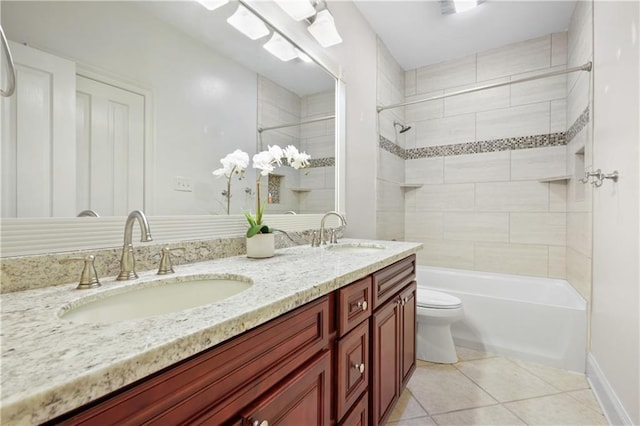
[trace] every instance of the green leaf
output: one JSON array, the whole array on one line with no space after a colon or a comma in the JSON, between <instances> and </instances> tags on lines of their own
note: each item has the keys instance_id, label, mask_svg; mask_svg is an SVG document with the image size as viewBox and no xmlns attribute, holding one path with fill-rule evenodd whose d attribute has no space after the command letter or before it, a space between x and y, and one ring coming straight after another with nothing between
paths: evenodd
<instances>
[{"instance_id":1,"label":"green leaf","mask_svg":"<svg viewBox=\"0 0 640 426\"><path fill-rule=\"evenodd\" d=\"M264 225L254 225L249 228L246 234L247 237L250 238L259 233L263 233L263 234L267 233L271 233L271 232L268 226Z\"/></svg>"},{"instance_id":2,"label":"green leaf","mask_svg":"<svg viewBox=\"0 0 640 426\"><path fill-rule=\"evenodd\" d=\"M250 213L245 211L244 214L251 227L253 227L257 226L257 222L256 221Z\"/></svg>"}]
</instances>

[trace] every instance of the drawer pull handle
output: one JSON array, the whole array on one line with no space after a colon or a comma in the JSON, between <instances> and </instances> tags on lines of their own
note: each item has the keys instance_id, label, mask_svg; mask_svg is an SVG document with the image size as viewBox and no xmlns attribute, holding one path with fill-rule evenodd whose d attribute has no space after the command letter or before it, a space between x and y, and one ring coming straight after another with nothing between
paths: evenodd
<instances>
[{"instance_id":1,"label":"drawer pull handle","mask_svg":"<svg viewBox=\"0 0 640 426\"><path fill-rule=\"evenodd\" d=\"M362 374L363 374L365 370L365 366L364 363L359 363L361 364L354 364L354 368L360 372Z\"/></svg>"},{"instance_id":2,"label":"drawer pull handle","mask_svg":"<svg viewBox=\"0 0 640 426\"><path fill-rule=\"evenodd\" d=\"M269 426L269 424L267 420L263 420L261 423L259 420L255 420L252 424L252 426Z\"/></svg>"},{"instance_id":3,"label":"drawer pull handle","mask_svg":"<svg viewBox=\"0 0 640 426\"><path fill-rule=\"evenodd\" d=\"M361 309L362 311L366 311L368 307L368 305L366 301L360 301L362 302L357 302L355 305L355 307Z\"/></svg>"}]
</instances>

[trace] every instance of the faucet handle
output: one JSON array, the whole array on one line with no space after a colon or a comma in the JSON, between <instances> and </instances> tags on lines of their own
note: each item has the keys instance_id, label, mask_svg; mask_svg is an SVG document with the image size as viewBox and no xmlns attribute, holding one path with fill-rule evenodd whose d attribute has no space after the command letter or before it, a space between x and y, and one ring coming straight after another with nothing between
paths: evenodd
<instances>
[{"instance_id":1,"label":"faucet handle","mask_svg":"<svg viewBox=\"0 0 640 426\"><path fill-rule=\"evenodd\" d=\"M76 257L64 259L60 261L61 264L65 264L74 261L84 261L84 264L79 283L75 289L87 289L100 287L101 285L98 279L94 264L95 256L91 255L88 255L83 257Z\"/></svg>"},{"instance_id":2,"label":"faucet handle","mask_svg":"<svg viewBox=\"0 0 640 426\"><path fill-rule=\"evenodd\" d=\"M174 248L172 249L167 246L162 248L162 252L159 267L157 274L160 275L164 275L174 273L175 271L172 264L171 257L171 251L180 250L185 250L185 248L183 247Z\"/></svg>"},{"instance_id":3,"label":"faucet handle","mask_svg":"<svg viewBox=\"0 0 640 426\"><path fill-rule=\"evenodd\" d=\"M313 231L312 234L311 243L311 247L319 247L320 245L318 238L318 233L317 231Z\"/></svg>"},{"instance_id":4,"label":"faucet handle","mask_svg":"<svg viewBox=\"0 0 640 426\"><path fill-rule=\"evenodd\" d=\"M337 239L337 233L335 228L331 228L329 232L330 232L330 238L329 240L331 244L335 244L338 242Z\"/></svg>"}]
</instances>

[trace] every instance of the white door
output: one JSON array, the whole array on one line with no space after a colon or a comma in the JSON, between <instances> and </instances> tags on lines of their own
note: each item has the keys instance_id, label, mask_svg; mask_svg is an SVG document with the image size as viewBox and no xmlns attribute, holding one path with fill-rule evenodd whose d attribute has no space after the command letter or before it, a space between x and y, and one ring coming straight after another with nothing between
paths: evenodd
<instances>
[{"instance_id":1,"label":"white door","mask_svg":"<svg viewBox=\"0 0 640 426\"><path fill-rule=\"evenodd\" d=\"M2 100L2 139L1 143L2 165L2 178L1 217L28 217L75 216L75 135L73 130L75 121L75 63L17 43L9 42L16 68L16 91L14 95Z\"/></svg>"},{"instance_id":2,"label":"white door","mask_svg":"<svg viewBox=\"0 0 640 426\"><path fill-rule=\"evenodd\" d=\"M595 1L594 9L594 169L600 168L604 173L619 172L619 181L605 180L601 186L593 190L593 291L591 352L619 402L630 418L610 419L616 424L640 424L640 362L640 305L639 201L640 89L640 42L638 32L640 25L640 7L638 2Z\"/></svg>"},{"instance_id":3,"label":"white door","mask_svg":"<svg viewBox=\"0 0 640 426\"><path fill-rule=\"evenodd\" d=\"M77 210L92 209L102 216L125 216L133 209L144 209L144 99L142 95L82 76L77 77L77 119L76 123L77 151Z\"/></svg>"}]
</instances>

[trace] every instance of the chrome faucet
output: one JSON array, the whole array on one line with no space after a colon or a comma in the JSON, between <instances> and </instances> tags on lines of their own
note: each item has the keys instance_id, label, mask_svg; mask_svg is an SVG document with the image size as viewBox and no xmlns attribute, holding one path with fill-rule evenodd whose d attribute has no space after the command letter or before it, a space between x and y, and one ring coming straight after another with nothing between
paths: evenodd
<instances>
[{"instance_id":1,"label":"chrome faucet","mask_svg":"<svg viewBox=\"0 0 640 426\"><path fill-rule=\"evenodd\" d=\"M316 245L312 240L312 246L325 245L327 242L325 238L325 221L328 216L334 215L338 217L341 222L341 226L347 226L346 220L342 214L336 211L330 211L325 213L321 220L319 241L316 241ZM337 240L335 236L335 231L331 238L330 243L337 243Z\"/></svg>"},{"instance_id":2,"label":"chrome faucet","mask_svg":"<svg viewBox=\"0 0 640 426\"><path fill-rule=\"evenodd\" d=\"M137 220L141 229L141 242L145 242L152 241L149 225L143 212L139 210L134 210L128 216L125 224L124 237L124 244L122 254L119 274L116 280L126 280L139 278L135 271L135 262L132 243L132 237L134 221Z\"/></svg>"}]
</instances>

